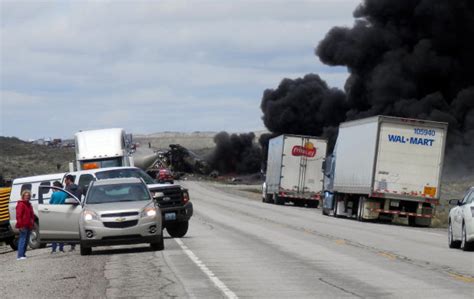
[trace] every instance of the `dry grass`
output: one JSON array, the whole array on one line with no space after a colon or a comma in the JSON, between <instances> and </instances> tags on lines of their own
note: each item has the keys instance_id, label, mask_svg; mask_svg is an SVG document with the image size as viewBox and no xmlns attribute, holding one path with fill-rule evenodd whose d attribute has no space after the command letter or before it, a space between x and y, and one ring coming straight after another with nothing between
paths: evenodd
<instances>
[{"instance_id":1,"label":"dry grass","mask_svg":"<svg viewBox=\"0 0 474 299\"><path fill-rule=\"evenodd\" d=\"M0 173L4 178L11 179L20 177L45 174L50 173L64 172L68 171L68 163L74 160L74 149L58 148L52 148L45 146L31 144L20 140L16 138L4 137L0 137Z\"/></svg>"}]
</instances>

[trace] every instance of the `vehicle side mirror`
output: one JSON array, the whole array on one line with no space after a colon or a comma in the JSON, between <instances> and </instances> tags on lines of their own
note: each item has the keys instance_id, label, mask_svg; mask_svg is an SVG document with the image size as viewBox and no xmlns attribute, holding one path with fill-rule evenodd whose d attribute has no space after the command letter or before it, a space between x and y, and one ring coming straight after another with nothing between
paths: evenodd
<instances>
[{"instance_id":1,"label":"vehicle side mirror","mask_svg":"<svg viewBox=\"0 0 474 299\"><path fill-rule=\"evenodd\" d=\"M449 200L449 205L455 206L459 206L461 203L461 201L457 199L453 199Z\"/></svg>"}]
</instances>

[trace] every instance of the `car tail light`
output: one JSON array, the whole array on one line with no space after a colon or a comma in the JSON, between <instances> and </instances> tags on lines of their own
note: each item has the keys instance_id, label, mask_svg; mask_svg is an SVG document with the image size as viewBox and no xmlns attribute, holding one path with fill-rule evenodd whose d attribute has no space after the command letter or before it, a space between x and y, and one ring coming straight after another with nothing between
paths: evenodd
<instances>
[{"instance_id":1,"label":"car tail light","mask_svg":"<svg viewBox=\"0 0 474 299\"><path fill-rule=\"evenodd\" d=\"M190 200L188 191L183 191L183 203L186 203Z\"/></svg>"}]
</instances>

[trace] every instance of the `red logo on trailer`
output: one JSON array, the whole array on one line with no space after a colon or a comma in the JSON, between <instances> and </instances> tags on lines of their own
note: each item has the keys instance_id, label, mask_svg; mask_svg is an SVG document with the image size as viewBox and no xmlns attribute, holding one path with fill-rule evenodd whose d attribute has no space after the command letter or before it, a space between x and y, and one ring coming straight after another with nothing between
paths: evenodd
<instances>
[{"instance_id":1,"label":"red logo on trailer","mask_svg":"<svg viewBox=\"0 0 474 299\"><path fill-rule=\"evenodd\" d=\"M294 146L292 150L292 155L295 156L305 156L311 158L315 157L317 150L311 142L307 142L304 146Z\"/></svg>"}]
</instances>

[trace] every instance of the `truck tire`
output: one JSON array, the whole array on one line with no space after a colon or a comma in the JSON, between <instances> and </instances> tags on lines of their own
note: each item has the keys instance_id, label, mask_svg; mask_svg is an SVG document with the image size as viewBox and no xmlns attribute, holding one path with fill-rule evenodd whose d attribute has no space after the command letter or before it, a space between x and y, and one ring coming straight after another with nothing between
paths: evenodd
<instances>
[{"instance_id":1,"label":"truck tire","mask_svg":"<svg viewBox=\"0 0 474 299\"><path fill-rule=\"evenodd\" d=\"M157 242L153 243L150 243L150 247L155 251L160 251L164 250L164 241L163 234L161 234L158 238Z\"/></svg>"},{"instance_id":2,"label":"truck tire","mask_svg":"<svg viewBox=\"0 0 474 299\"><path fill-rule=\"evenodd\" d=\"M18 249L18 238L12 238L6 241L6 243L10 246L13 251L17 251Z\"/></svg>"},{"instance_id":3,"label":"truck tire","mask_svg":"<svg viewBox=\"0 0 474 299\"><path fill-rule=\"evenodd\" d=\"M80 255L82 256L91 255L92 251L92 248L90 247L84 246L81 242L80 247Z\"/></svg>"},{"instance_id":4,"label":"truck tire","mask_svg":"<svg viewBox=\"0 0 474 299\"><path fill-rule=\"evenodd\" d=\"M333 217L338 218L339 216L337 215L338 209L338 201L336 198L335 200L333 212Z\"/></svg>"},{"instance_id":5,"label":"truck tire","mask_svg":"<svg viewBox=\"0 0 474 299\"><path fill-rule=\"evenodd\" d=\"M294 201L293 200L294 205L298 207L303 207L305 206L305 202L298 200Z\"/></svg>"},{"instance_id":6,"label":"truck tire","mask_svg":"<svg viewBox=\"0 0 474 299\"><path fill-rule=\"evenodd\" d=\"M166 227L166 229L169 235L174 238L180 238L185 236L188 230L189 225L189 221L182 221L184 222L179 222L171 224Z\"/></svg>"},{"instance_id":7,"label":"truck tire","mask_svg":"<svg viewBox=\"0 0 474 299\"><path fill-rule=\"evenodd\" d=\"M274 203L277 205L283 205L285 204L285 200L281 198L276 193L274 196Z\"/></svg>"},{"instance_id":8,"label":"truck tire","mask_svg":"<svg viewBox=\"0 0 474 299\"><path fill-rule=\"evenodd\" d=\"M460 248L461 246L461 241L455 241L454 238L452 229L452 225L451 221L449 221L448 232L448 242L449 248Z\"/></svg>"},{"instance_id":9,"label":"truck tire","mask_svg":"<svg viewBox=\"0 0 474 299\"><path fill-rule=\"evenodd\" d=\"M310 208L318 208L319 204L319 201L317 200L309 200L307 203L307 207Z\"/></svg>"},{"instance_id":10,"label":"truck tire","mask_svg":"<svg viewBox=\"0 0 474 299\"><path fill-rule=\"evenodd\" d=\"M266 194L264 199L263 197L263 202L266 203L273 203L273 199L271 194Z\"/></svg>"},{"instance_id":11,"label":"truck tire","mask_svg":"<svg viewBox=\"0 0 474 299\"><path fill-rule=\"evenodd\" d=\"M416 227L417 226L416 221L416 217L414 216L409 216L408 218L408 222L409 226L414 227Z\"/></svg>"},{"instance_id":12,"label":"truck tire","mask_svg":"<svg viewBox=\"0 0 474 299\"><path fill-rule=\"evenodd\" d=\"M363 217L363 211L365 202L365 198L361 197L360 196L358 203L357 217L356 217L358 221L362 222L366 220Z\"/></svg>"}]
</instances>

